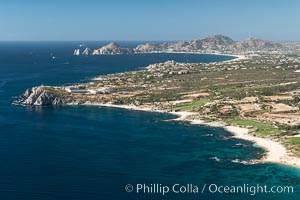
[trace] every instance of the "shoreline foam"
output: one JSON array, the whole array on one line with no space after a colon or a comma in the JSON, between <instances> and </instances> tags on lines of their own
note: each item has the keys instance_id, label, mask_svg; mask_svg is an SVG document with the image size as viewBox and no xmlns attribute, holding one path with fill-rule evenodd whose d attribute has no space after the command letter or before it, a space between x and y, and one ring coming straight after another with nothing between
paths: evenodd
<instances>
[{"instance_id":1,"label":"shoreline foam","mask_svg":"<svg viewBox=\"0 0 300 200\"><path fill-rule=\"evenodd\" d=\"M190 122L190 124L196 124L209 126L214 127L221 127L230 132L235 136L232 137L248 141L252 141L253 142L260 147L262 147L266 152L266 156L262 159L259 161L264 162L269 162L287 165L293 166L299 168L300 168L300 158L295 157L290 155L289 154L285 146L279 142L274 141L269 138L265 138L254 136L249 134L249 129L236 126L229 126L224 123L220 122L207 122L200 120L190 120L186 118L190 115L196 114L191 112L189 115L187 111L183 113L178 112L179 118L176 119L178 120L182 120ZM177 112L173 112L174 115Z\"/></svg>"},{"instance_id":2,"label":"shoreline foam","mask_svg":"<svg viewBox=\"0 0 300 200\"><path fill-rule=\"evenodd\" d=\"M300 168L300 158L295 157L290 155L289 154L285 146L279 142L272 140L268 138L263 138L255 136L249 134L249 129L236 126L229 126L222 122L206 122L202 120L195 120L189 119L187 117L198 113L192 112L170 112L163 110L157 110L152 107L148 106L141 107L132 105L116 105L112 104L90 103L86 103L82 105L106 107L122 108L124 109L149 112L158 112L171 114L179 116L178 117L170 120L175 121L185 121L191 124L196 125L201 125L213 127L219 127L223 128L229 132L233 134L233 138L236 138L244 140L253 142L257 145L262 148L266 151L266 156L262 159L254 163L265 162L276 163L295 167Z\"/></svg>"}]
</instances>

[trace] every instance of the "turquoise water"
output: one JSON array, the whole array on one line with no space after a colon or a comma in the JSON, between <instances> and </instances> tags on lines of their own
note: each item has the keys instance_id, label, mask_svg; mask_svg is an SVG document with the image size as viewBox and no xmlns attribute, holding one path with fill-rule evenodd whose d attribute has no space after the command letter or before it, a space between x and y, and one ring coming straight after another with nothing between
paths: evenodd
<instances>
[{"instance_id":1,"label":"turquoise water","mask_svg":"<svg viewBox=\"0 0 300 200\"><path fill-rule=\"evenodd\" d=\"M176 116L159 113L151 113L111 108L89 107L54 107L34 108L18 106L12 106L11 102L27 88L33 86L42 84L49 85L69 84L80 81L86 81L96 75L137 69L152 63L160 62L172 59L183 62L209 62L230 59L230 57L207 55L165 54L152 54L82 57L71 56L73 48L77 47L80 43L0 43L0 199L56 200L125 199L300 199L300 173L298 169L274 164L265 164L247 165L231 162L236 159L246 160L260 157L265 153L262 149L254 147L253 143L230 138L231 134L222 129L188 125L184 123L165 121ZM249 194L211 194L206 190L200 193L204 184L230 185L269 185L294 186L294 194L259 194L253 196ZM127 193L124 188L128 184L145 184L155 184L171 187L175 184L185 185L190 184L199 186L200 190L198 194L189 193L177 194L171 192L163 196L159 194L144 194L133 192ZM129 46L136 43L125 43Z\"/></svg>"}]
</instances>

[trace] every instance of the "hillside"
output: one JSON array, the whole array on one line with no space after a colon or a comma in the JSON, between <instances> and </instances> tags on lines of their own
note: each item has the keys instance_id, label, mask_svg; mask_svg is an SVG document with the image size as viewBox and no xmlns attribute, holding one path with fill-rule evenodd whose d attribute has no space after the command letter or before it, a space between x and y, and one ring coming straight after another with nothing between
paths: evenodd
<instances>
[{"instance_id":1,"label":"hillside","mask_svg":"<svg viewBox=\"0 0 300 200\"><path fill-rule=\"evenodd\" d=\"M227 36L221 35L212 35L203 39L187 41L183 41L174 43L150 43L140 44L134 48L124 48L119 45L115 42L110 43L106 45L92 51L89 51L91 55L114 54L144 53L159 52L191 52L210 53L214 52L221 53L238 53L247 51L264 50L275 50L282 49L283 45L279 43L260 39L252 38L247 39L242 41L236 41ZM88 55L86 51L84 55ZM77 53L76 55L81 55Z\"/></svg>"}]
</instances>

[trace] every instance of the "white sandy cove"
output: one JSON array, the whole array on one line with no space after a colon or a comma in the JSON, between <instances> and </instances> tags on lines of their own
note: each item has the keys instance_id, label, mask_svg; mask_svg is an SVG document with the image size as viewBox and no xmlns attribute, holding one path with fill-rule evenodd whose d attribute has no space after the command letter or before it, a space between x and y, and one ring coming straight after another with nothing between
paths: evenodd
<instances>
[{"instance_id":1,"label":"white sandy cove","mask_svg":"<svg viewBox=\"0 0 300 200\"><path fill-rule=\"evenodd\" d=\"M241 139L255 142L257 145L263 148L267 151L267 155L260 161L265 162L272 162L277 163L294 166L300 168L300 159L289 155L285 147L280 143L267 138L263 138L254 136L249 134L249 130L248 129L235 126L227 126L223 123L217 122L208 123L201 120L190 120L186 118L190 115L192 115L196 113L188 112L174 112L172 113L181 116L178 118L174 120L183 120L188 121L192 124L198 124L211 126L216 127L222 127L226 130L234 134L234 137L237 138Z\"/></svg>"},{"instance_id":2,"label":"white sandy cove","mask_svg":"<svg viewBox=\"0 0 300 200\"><path fill-rule=\"evenodd\" d=\"M245 140L255 142L259 146L265 149L267 152L266 156L260 161L265 162L270 162L293 166L300 168L300 159L289 155L285 147L280 143L267 138L263 138L254 136L249 134L249 130L248 129L235 126L226 126L225 123L217 122L206 122L202 120L191 120L186 117L193 115L198 113L190 112L169 112L173 114L180 116L173 121L187 121L193 124L205 125L215 127L222 127L226 130L234 134L234 137ZM147 106L142 107L130 105L120 105L92 103L87 103L84 105L90 105L110 107L124 108L125 109L145 111L158 112L167 112L162 110L156 110L151 107Z\"/></svg>"}]
</instances>

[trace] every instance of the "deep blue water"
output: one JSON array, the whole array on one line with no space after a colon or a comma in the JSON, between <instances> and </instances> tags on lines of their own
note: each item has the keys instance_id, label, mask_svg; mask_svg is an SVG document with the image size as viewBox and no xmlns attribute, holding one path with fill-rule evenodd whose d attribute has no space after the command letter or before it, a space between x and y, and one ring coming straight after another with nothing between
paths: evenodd
<instances>
[{"instance_id":1,"label":"deep blue water","mask_svg":"<svg viewBox=\"0 0 300 200\"><path fill-rule=\"evenodd\" d=\"M160 62L172 59L181 62L207 62L227 60L232 57L210 55L164 54L155 54L100 56L72 56L73 49L83 43L73 42L45 42L41 43L19 42L0 42L0 199L7 200L78 200L113 199L251 199L300 199L300 173L298 169L274 164L265 164L247 165L231 162L236 158L244 160L257 158L264 154L263 150L256 147L250 142L230 138L231 134L221 129L190 125L166 120L175 117L167 114L140 112L111 108L87 107L54 107L34 108L18 106L12 106L11 102L27 88L37 85L59 85L76 83L97 75L138 69L152 63ZM126 193L124 189L126 184L140 184L148 185L156 183L169 186L177 183L182 185L191 184L200 186L204 184L233 185L290 185L294 186L294 194L263 194L252 196L248 194L208 194L175 194L169 193L164 196L160 194L146 194ZM104 43L86 42L89 47L100 46ZM123 45L134 46L136 42L124 42ZM215 157L221 159L216 162Z\"/></svg>"}]
</instances>

